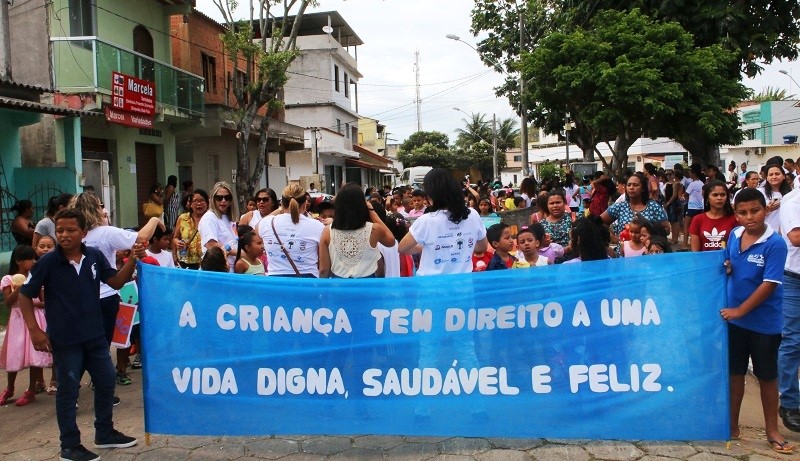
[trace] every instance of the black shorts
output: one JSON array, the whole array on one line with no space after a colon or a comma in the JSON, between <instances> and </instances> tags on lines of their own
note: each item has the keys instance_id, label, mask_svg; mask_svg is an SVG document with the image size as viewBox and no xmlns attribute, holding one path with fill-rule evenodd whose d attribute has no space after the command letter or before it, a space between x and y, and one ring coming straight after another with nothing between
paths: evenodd
<instances>
[{"instance_id":1,"label":"black shorts","mask_svg":"<svg viewBox=\"0 0 800 461\"><path fill-rule=\"evenodd\" d=\"M765 334L746 329L729 323L728 328L729 356L729 375L745 375L748 368L748 358L753 361L753 373L758 379L768 381L778 378L777 361L778 351L781 341L781 334Z\"/></svg>"},{"instance_id":2,"label":"black shorts","mask_svg":"<svg viewBox=\"0 0 800 461\"><path fill-rule=\"evenodd\" d=\"M703 210L701 209L687 209L686 214L687 217L693 218L693 217L702 213L703 213Z\"/></svg>"}]
</instances>

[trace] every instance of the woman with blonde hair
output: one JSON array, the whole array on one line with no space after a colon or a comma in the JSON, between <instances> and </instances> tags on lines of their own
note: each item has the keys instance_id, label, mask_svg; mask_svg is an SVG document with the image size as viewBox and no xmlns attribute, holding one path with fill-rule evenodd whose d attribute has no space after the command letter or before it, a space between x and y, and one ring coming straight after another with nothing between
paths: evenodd
<instances>
[{"instance_id":1,"label":"woman with blonde hair","mask_svg":"<svg viewBox=\"0 0 800 461\"><path fill-rule=\"evenodd\" d=\"M82 193L72 197L67 208L78 210L85 218L88 232L84 242L87 246L98 248L106 258L111 267L116 267L116 250L129 250L136 243L147 246L157 227L166 228L159 218L153 217L137 232L121 229L107 224L104 214L102 204L96 195L89 193ZM106 337L109 344L111 343L120 301L119 292L102 282L100 288L100 300ZM117 383L121 385L131 384L131 380L126 371L128 363L129 349L117 349Z\"/></svg>"},{"instance_id":2,"label":"woman with blonde hair","mask_svg":"<svg viewBox=\"0 0 800 461\"><path fill-rule=\"evenodd\" d=\"M324 227L322 223L302 213L307 199L305 190L298 184L290 184L283 189L281 201L283 213L263 218L257 225L255 231L263 240L269 263L267 276L304 277L319 277L319 255L318 251L320 240Z\"/></svg>"},{"instance_id":3,"label":"woman with blonde hair","mask_svg":"<svg viewBox=\"0 0 800 461\"><path fill-rule=\"evenodd\" d=\"M234 266L238 247L238 236L236 232L236 223L233 219L233 197L230 186L225 182L218 182L212 187L211 203L208 209L198 223L198 227L204 254L209 248L216 247L223 249L228 261L228 265L231 270Z\"/></svg>"}]
</instances>

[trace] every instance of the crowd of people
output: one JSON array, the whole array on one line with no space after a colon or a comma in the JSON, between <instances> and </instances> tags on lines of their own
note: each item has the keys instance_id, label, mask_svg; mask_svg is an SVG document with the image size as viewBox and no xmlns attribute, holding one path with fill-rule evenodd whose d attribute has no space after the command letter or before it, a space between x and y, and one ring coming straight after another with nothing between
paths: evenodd
<instances>
[{"instance_id":1,"label":"crowd of people","mask_svg":"<svg viewBox=\"0 0 800 461\"><path fill-rule=\"evenodd\" d=\"M137 441L114 430L110 410L115 403L114 386L131 384L128 367L141 368L141 357L118 347L114 366L108 353L120 303L118 288L131 277L134 259L166 267L273 277L356 278L422 276L523 268L673 252L673 247L688 251L724 250L730 271L729 294L730 306L719 313L729 324L732 408L731 437L738 437L738 412L749 358L761 385L768 439L776 453L793 451L777 431L777 414L789 429L800 432L800 395L797 372L800 361L800 206L793 166L776 157L757 172L731 164L727 178L714 167L676 165L666 172L647 164L645 172L633 172L614 180L602 172L578 180L568 171L563 180L542 181L524 178L517 197L513 189L487 182L457 181L450 171L436 168L427 174L419 191L408 187L363 188L353 183L342 185L333 201L315 201L311 190L292 183L279 194L268 188L257 191L238 220L234 215L233 190L225 181L214 184L208 192L185 185L183 194L176 189L177 179L171 176L165 189L156 184L143 210L152 215L135 231L110 226L101 201L91 192L53 197L44 217L34 226L31 203L19 202L12 228L19 244L12 253L10 270L0 283L11 316L0 356L0 366L8 372L8 386L0 395L0 404L29 405L40 391L55 395L62 445L62 459L95 459L82 445L74 422L80 375L90 371L98 419L96 447L129 447ZM519 227L504 223L498 212L526 210L527 225ZM14 401L17 374L27 368L31 371L27 389ZM44 369L54 367L46 386Z\"/></svg>"}]
</instances>

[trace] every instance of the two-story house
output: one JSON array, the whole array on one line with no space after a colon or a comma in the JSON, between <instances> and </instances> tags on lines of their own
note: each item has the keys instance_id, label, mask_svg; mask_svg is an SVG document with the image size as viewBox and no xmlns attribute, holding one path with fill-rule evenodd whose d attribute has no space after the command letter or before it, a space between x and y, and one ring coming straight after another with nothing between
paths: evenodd
<instances>
[{"instance_id":1,"label":"two-story house","mask_svg":"<svg viewBox=\"0 0 800 461\"><path fill-rule=\"evenodd\" d=\"M205 83L205 117L203 126L192 126L178 132L176 155L180 177L193 178L196 187L210 188L216 181L223 180L233 184L237 167L236 147L237 143L237 130L232 115L234 110L239 109L232 87L234 80L245 78L246 62L242 56L234 57L224 49L221 38L226 29L213 19L196 10L191 15L172 18L172 62L178 67L203 76ZM284 122L284 114L282 110L273 114L269 124L269 139L266 153L257 153L261 118L266 114L266 107L262 107L253 122L249 143L250 165L255 165L255 155L266 155L265 168L258 188L269 186L279 194L287 183L286 166L286 150L303 149L303 128Z\"/></svg>"},{"instance_id":2,"label":"two-story house","mask_svg":"<svg viewBox=\"0 0 800 461\"><path fill-rule=\"evenodd\" d=\"M23 159L39 166L73 164L80 186L93 186L111 212L112 223L126 227L136 227L143 221L142 208L154 183L165 183L168 176L177 173L176 150L176 132L186 125L199 124L204 112L203 78L172 66L170 16L191 14L196 0L132 0L122 1L100 0L42 0L42 9L46 14L45 20L27 23L25 33L28 57L19 64L19 72L50 80L56 92L52 103L57 106L95 112L100 116L71 121L59 118L45 118L39 123L25 128L23 134ZM14 4L11 14L27 15L32 2ZM72 153L63 147L67 144L74 147Z\"/></svg>"}]
</instances>

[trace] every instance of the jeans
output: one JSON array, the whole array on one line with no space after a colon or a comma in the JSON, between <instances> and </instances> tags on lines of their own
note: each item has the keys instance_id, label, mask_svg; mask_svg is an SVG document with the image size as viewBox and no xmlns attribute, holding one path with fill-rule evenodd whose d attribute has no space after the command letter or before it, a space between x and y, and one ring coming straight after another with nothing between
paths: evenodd
<instances>
[{"instance_id":1,"label":"jeans","mask_svg":"<svg viewBox=\"0 0 800 461\"><path fill-rule=\"evenodd\" d=\"M100 336L92 340L75 345L57 348L52 351L59 387L56 396L56 413L60 434L61 448L73 448L81 443L81 435L76 420L76 405L78 397L81 377L87 370L94 384L95 432L96 438L101 440L109 436L113 430L112 418L115 382L115 371L105 337Z\"/></svg>"},{"instance_id":2,"label":"jeans","mask_svg":"<svg viewBox=\"0 0 800 461\"><path fill-rule=\"evenodd\" d=\"M780 405L786 408L795 409L800 408L800 390L798 384L798 369L800 365L800 279L788 276L784 277L783 313L784 317L783 338L778 353L778 372L780 399Z\"/></svg>"}]
</instances>

